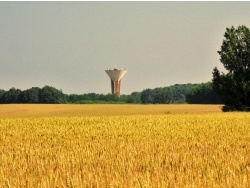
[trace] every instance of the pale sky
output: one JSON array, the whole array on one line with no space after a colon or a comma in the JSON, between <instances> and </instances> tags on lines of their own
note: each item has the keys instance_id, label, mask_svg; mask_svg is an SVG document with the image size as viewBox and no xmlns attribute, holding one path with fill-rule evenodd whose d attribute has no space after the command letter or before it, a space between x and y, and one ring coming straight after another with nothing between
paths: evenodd
<instances>
[{"instance_id":1,"label":"pale sky","mask_svg":"<svg viewBox=\"0 0 250 188\"><path fill-rule=\"evenodd\" d=\"M250 2L0 2L0 89L8 90L13 87L23 90L36 86L41 87L47 85L62 89L65 94L78 94L94 92L106 94L111 92L110 80L104 70L115 67L127 69L127 73L122 80L122 94L129 94L135 91L142 91L143 89L169 86L174 84L197 83L212 81L212 71L215 66L222 70L222 66L217 52L221 46L226 27L245 25L250 28Z\"/></svg>"}]
</instances>

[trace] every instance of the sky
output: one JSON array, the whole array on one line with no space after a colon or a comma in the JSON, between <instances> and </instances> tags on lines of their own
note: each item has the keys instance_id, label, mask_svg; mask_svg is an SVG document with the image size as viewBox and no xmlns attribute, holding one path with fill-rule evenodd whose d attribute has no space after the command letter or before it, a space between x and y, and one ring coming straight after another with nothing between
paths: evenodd
<instances>
[{"instance_id":1,"label":"sky","mask_svg":"<svg viewBox=\"0 0 250 188\"><path fill-rule=\"evenodd\" d=\"M111 93L110 80L104 69L114 67L127 70L127 74L122 78L121 94L128 94L149 88L164 87L176 84L199 83L211 81L213 68L216 66L223 71L218 52L222 44L223 36L227 27L243 25L250 27L250 2L165 2L0 2L0 89L8 90L13 87L23 90L36 86L41 88L46 85L52 86L68 94L79 94L95 92L101 94Z\"/></svg>"}]
</instances>

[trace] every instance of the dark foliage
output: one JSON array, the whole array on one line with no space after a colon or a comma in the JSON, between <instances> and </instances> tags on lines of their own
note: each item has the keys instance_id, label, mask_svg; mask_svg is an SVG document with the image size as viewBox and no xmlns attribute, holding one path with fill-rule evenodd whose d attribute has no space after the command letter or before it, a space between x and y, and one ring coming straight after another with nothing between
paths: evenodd
<instances>
[{"instance_id":1,"label":"dark foliage","mask_svg":"<svg viewBox=\"0 0 250 188\"><path fill-rule=\"evenodd\" d=\"M122 104L126 103L137 104L158 104L181 103L187 103L185 102L195 103L196 97L198 101L200 97L203 96L203 100L202 103L211 104L217 103L217 98L206 98L206 94L207 90L201 91L196 88L203 88L203 84L176 84L168 87L157 88L153 89L146 89L141 92L134 92L129 95L122 95L119 97L113 94L98 94L94 93L80 94L63 94L62 91L50 86L44 86L43 88L35 87L22 91L19 89L12 88L8 91L0 90L0 103L38 103L57 104L61 103L78 104Z\"/></svg>"},{"instance_id":2,"label":"dark foliage","mask_svg":"<svg viewBox=\"0 0 250 188\"><path fill-rule=\"evenodd\" d=\"M220 54L220 60L223 65L228 72L226 74L220 71L215 67L213 71L213 88L220 96L224 103L223 111L249 111L250 107L250 30L245 26L240 26L237 28L232 27L230 28L226 28L226 31L224 35L225 38L222 43L221 50L217 52Z\"/></svg>"},{"instance_id":3,"label":"dark foliage","mask_svg":"<svg viewBox=\"0 0 250 188\"><path fill-rule=\"evenodd\" d=\"M192 89L193 88L197 86L199 84L177 84L167 87L151 89L146 89L142 91L141 96L141 103L146 104L160 104L179 103L186 103L186 96Z\"/></svg>"},{"instance_id":4,"label":"dark foliage","mask_svg":"<svg viewBox=\"0 0 250 188\"><path fill-rule=\"evenodd\" d=\"M45 86L40 90L39 95L39 103L55 104L64 103L64 96L63 92L53 87L49 86Z\"/></svg>"},{"instance_id":5,"label":"dark foliage","mask_svg":"<svg viewBox=\"0 0 250 188\"><path fill-rule=\"evenodd\" d=\"M221 104L222 102L217 94L214 90L211 82L206 82L208 83L203 83L198 85L191 90L191 92L186 95L186 99L187 103L194 104Z\"/></svg>"}]
</instances>

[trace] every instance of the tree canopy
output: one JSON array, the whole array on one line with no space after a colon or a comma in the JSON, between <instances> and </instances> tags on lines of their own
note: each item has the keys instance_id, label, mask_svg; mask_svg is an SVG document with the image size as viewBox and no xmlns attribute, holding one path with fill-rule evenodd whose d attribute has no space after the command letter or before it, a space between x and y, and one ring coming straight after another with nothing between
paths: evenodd
<instances>
[{"instance_id":1,"label":"tree canopy","mask_svg":"<svg viewBox=\"0 0 250 188\"><path fill-rule=\"evenodd\" d=\"M217 94L213 89L212 84L211 82L206 82L208 83L203 83L198 85L191 90L186 96L186 99L187 103L194 104L221 104L222 102Z\"/></svg>"},{"instance_id":2,"label":"tree canopy","mask_svg":"<svg viewBox=\"0 0 250 188\"><path fill-rule=\"evenodd\" d=\"M151 89L146 89L140 92L133 92L128 95L122 95L118 96L113 94L99 94L95 93L75 94L64 94L62 91L50 86L44 86L43 88L35 87L21 91L20 89L12 88L6 91L0 89L0 103L4 104L13 103L59 103L82 104L110 104L108 103L117 104L129 103L138 104L158 104L181 103L198 103L211 104L216 103L210 94L214 92L211 87L203 89L203 85L207 86L211 86L211 84L204 83L200 84L176 84L171 86ZM198 100L202 97L202 101Z\"/></svg>"},{"instance_id":3,"label":"tree canopy","mask_svg":"<svg viewBox=\"0 0 250 188\"><path fill-rule=\"evenodd\" d=\"M141 103L144 104L159 104L178 103L186 103L186 96L192 89L198 85L199 84L177 84L170 86L166 87L151 89L146 89L141 92Z\"/></svg>"},{"instance_id":4,"label":"tree canopy","mask_svg":"<svg viewBox=\"0 0 250 188\"><path fill-rule=\"evenodd\" d=\"M59 90L53 87L49 86L45 86L40 90L39 95L39 102L42 103L47 103L56 104L63 103L64 99L64 95L63 95L62 91Z\"/></svg>"},{"instance_id":5,"label":"tree canopy","mask_svg":"<svg viewBox=\"0 0 250 188\"><path fill-rule=\"evenodd\" d=\"M213 86L215 90L221 97L225 105L223 108L224 111L235 111L233 110L242 111L248 111L250 107L250 29L243 25L236 28L233 26L230 28L226 28L226 31L224 35L224 39L221 48L218 52L220 56L220 60L223 65L228 72L226 73L220 72L217 67L214 68L213 73Z\"/></svg>"}]
</instances>

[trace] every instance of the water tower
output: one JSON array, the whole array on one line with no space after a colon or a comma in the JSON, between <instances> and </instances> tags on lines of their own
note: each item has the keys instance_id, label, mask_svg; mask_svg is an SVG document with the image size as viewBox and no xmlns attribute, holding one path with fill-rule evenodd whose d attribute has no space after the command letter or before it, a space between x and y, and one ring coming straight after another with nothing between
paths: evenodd
<instances>
[{"instance_id":1,"label":"water tower","mask_svg":"<svg viewBox=\"0 0 250 188\"><path fill-rule=\"evenodd\" d=\"M121 80L122 78L126 73L128 71L124 70L119 70L115 68L112 70L113 69L108 69L104 71L107 73L111 80L111 90L112 94L118 94L116 95L120 96L121 86Z\"/></svg>"}]
</instances>

